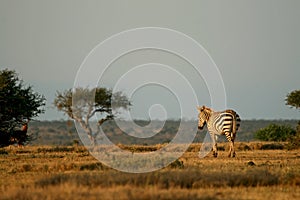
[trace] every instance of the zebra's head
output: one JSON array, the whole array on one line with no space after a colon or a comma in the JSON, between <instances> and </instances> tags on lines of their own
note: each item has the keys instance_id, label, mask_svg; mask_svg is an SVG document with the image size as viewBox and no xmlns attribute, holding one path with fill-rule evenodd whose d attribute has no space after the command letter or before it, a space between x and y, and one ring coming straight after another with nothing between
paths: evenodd
<instances>
[{"instance_id":1,"label":"zebra's head","mask_svg":"<svg viewBox=\"0 0 300 200\"><path fill-rule=\"evenodd\" d=\"M202 107L198 106L197 108L199 112L198 117L198 129L202 130L206 124L209 118L211 113L211 109L207 107L203 106Z\"/></svg>"}]
</instances>

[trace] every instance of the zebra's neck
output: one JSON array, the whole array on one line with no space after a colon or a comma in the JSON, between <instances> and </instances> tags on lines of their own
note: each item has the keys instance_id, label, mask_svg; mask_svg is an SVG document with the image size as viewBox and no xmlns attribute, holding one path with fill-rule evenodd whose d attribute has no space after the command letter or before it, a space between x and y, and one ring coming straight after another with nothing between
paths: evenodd
<instances>
[{"instance_id":1,"label":"zebra's neck","mask_svg":"<svg viewBox=\"0 0 300 200\"><path fill-rule=\"evenodd\" d=\"M205 112L206 120L207 121L209 121L210 118L213 113L213 111L207 111Z\"/></svg>"}]
</instances>

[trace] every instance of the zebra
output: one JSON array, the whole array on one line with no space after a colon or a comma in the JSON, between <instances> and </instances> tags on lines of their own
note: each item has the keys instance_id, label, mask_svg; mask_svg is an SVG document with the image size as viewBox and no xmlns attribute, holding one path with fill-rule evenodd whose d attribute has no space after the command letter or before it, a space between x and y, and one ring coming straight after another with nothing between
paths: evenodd
<instances>
[{"instance_id":1,"label":"zebra","mask_svg":"<svg viewBox=\"0 0 300 200\"><path fill-rule=\"evenodd\" d=\"M227 110L220 112L213 111L211 108L203 106L201 107L198 106L199 115L198 116L199 120L198 121L198 129L201 130L204 128L205 124L207 124L207 128L210 134L213 144L213 157L217 157L218 153L217 152L217 145L216 141L217 139L217 135L225 135L227 139L230 144L229 154L228 157L235 157L234 142L236 135L236 131L237 133L241 121L239 115L233 110Z\"/></svg>"}]
</instances>

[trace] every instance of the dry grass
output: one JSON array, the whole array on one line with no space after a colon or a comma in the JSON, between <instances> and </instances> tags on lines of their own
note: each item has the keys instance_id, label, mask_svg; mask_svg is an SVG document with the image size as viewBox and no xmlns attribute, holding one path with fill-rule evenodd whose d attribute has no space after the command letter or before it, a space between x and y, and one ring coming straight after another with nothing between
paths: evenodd
<instances>
[{"instance_id":1,"label":"dry grass","mask_svg":"<svg viewBox=\"0 0 300 200\"><path fill-rule=\"evenodd\" d=\"M11 188L12 194L4 193L1 199L21 199L26 200L55 199L73 200L74 199L94 199L113 200L128 199L132 200L149 199L158 200L156 199L171 200L193 199L197 200L240 199L270 199L274 200L293 199L299 199L299 187L291 187L287 188L281 187L237 187L225 187L221 189L211 188L187 189L176 188L164 189L150 186L146 188L141 187L123 186L117 186L108 188L96 187L91 188L85 187L78 187L71 185L62 185L58 186L51 186L46 189L40 188Z\"/></svg>"},{"instance_id":2,"label":"dry grass","mask_svg":"<svg viewBox=\"0 0 300 200\"><path fill-rule=\"evenodd\" d=\"M6 148L1 150L0 157L0 199L272 199L300 199L300 152L296 150L292 151L282 150L260 150L266 143L237 143L237 158L227 158L227 152L220 151L217 159L210 154L202 159L198 159L199 144L193 144L181 158L162 170L150 173L138 174L123 173L106 167L94 158L82 147L56 147L46 146L18 148ZM156 148L161 148L161 144L149 147L137 146L123 148L138 152L144 149L152 151ZM227 150L226 144L219 144L223 149Z\"/></svg>"}]
</instances>

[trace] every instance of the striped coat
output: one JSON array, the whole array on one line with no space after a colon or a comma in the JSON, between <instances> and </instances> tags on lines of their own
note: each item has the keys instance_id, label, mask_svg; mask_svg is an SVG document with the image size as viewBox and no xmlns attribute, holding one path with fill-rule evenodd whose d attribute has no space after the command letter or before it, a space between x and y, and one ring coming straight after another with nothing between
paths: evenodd
<instances>
[{"instance_id":1,"label":"striped coat","mask_svg":"<svg viewBox=\"0 0 300 200\"><path fill-rule=\"evenodd\" d=\"M198 108L199 113L198 118L199 118L198 123L198 129L202 130L206 124L210 135L213 142L213 154L216 158L217 156L217 147L216 136L219 135L225 135L227 139L230 144L229 157L235 157L234 142L236 135L237 132L240 126L241 121L239 116L235 111L231 110L227 110L220 112L213 111L212 109L204 106Z\"/></svg>"}]
</instances>

